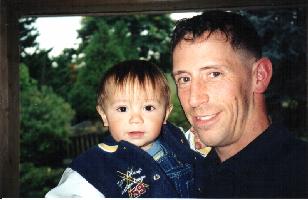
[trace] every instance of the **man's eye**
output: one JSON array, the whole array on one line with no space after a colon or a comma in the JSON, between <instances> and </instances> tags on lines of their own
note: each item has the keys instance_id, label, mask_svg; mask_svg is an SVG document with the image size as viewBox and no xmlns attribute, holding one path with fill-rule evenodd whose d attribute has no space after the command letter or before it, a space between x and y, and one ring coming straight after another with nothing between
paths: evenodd
<instances>
[{"instance_id":1,"label":"man's eye","mask_svg":"<svg viewBox=\"0 0 308 200\"><path fill-rule=\"evenodd\" d=\"M190 81L190 77L181 77L177 79L177 83L180 84L184 84L189 82Z\"/></svg>"},{"instance_id":2,"label":"man's eye","mask_svg":"<svg viewBox=\"0 0 308 200\"><path fill-rule=\"evenodd\" d=\"M146 105L144 109L147 111L151 111L155 110L155 107L151 105L147 105L147 107Z\"/></svg>"},{"instance_id":3,"label":"man's eye","mask_svg":"<svg viewBox=\"0 0 308 200\"><path fill-rule=\"evenodd\" d=\"M219 72L212 72L208 75L210 75L210 77L214 78L219 76L223 73Z\"/></svg>"},{"instance_id":4,"label":"man's eye","mask_svg":"<svg viewBox=\"0 0 308 200\"><path fill-rule=\"evenodd\" d=\"M121 106L122 107L118 107L116 110L120 112L126 112L127 111L127 107Z\"/></svg>"}]
</instances>

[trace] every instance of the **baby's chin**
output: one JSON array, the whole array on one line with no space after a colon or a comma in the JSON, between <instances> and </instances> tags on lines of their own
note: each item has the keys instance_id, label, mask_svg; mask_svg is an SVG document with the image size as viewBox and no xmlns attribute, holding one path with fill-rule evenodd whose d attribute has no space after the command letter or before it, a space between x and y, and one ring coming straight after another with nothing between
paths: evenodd
<instances>
[{"instance_id":1,"label":"baby's chin","mask_svg":"<svg viewBox=\"0 0 308 200\"><path fill-rule=\"evenodd\" d=\"M134 140L129 143L131 143L146 151L151 148L151 147L153 143L154 142L148 143L143 142L145 141L138 141Z\"/></svg>"}]
</instances>

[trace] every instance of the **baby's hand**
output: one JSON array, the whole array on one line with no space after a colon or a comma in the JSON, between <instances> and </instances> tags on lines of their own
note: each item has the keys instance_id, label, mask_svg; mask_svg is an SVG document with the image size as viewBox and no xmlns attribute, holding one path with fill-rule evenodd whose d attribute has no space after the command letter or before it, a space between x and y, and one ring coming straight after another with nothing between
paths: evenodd
<instances>
[{"instance_id":1,"label":"baby's hand","mask_svg":"<svg viewBox=\"0 0 308 200\"><path fill-rule=\"evenodd\" d=\"M190 130L194 135L195 149L203 155L205 156L210 152L211 148L211 147L206 146L204 143L203 144L198 135L198 133L197 135L193 127L191 127Z\"/></svg>"},{"instance_id":2,"label":"baby's hand","mask_svg":"<svg viewBox=\"0 0 308 200\"><path fill-rule=\"evenodd\" d=\"M201 149L205 147L207 146L203 144L200 139L198 135L198 133L197 135L193 127L191 127L190 130L194 135L195 148L197 149Z\"/></svg>"}]
</instances>

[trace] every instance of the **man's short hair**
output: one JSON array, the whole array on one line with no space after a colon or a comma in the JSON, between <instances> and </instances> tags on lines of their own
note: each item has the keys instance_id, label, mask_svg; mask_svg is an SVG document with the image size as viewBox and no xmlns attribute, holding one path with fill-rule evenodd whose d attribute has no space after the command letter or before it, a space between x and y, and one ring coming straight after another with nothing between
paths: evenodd
<instances>
[{"instance_id":1,"label":"man's short hair","mask_svg":"<svg viewBox=\"0 0 308 200\"><path fill-rule=\"evenodd\" d=\"M214 33L222 33L226 36L226 40L230 42L231 45L235 50L240 49L245 50L254 56L254 57L259 58L262 56L262 47L261 40L257 32L253 26L246 17L231 12L219 11L209 11L199 15L195 16L189 19L183 19L177 22L175 30L174 29L171 42L172 52L173 52L176 46L183 40L193 40L202 36L207 32L208 33L207 37L209 37Z\"/></svg>"}]
</instances>

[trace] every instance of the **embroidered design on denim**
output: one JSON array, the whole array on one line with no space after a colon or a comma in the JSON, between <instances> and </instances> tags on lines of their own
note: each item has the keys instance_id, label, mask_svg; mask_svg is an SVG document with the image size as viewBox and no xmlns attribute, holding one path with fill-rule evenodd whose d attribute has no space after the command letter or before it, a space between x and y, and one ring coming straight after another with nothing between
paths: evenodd
<instances>
[{"instance_id":1,"label":"embroidered design on denim","mask_svg":"<svg viewBox=\"0 0 308 200\"><path fill-rule=\"evenodd\" d=\"M137 198L139 197L146 192L149 187L150 186L142 181L147 177L145 175L141 175L142 169L140 168L137 170L133 170L133 168L131 168L124 173L119 171L116 172L120 175L117 175L122 179L116 183L122 189L121 193L122 195L126 193L128 193L129 198Z\"/></svg>"}]
</instances>

